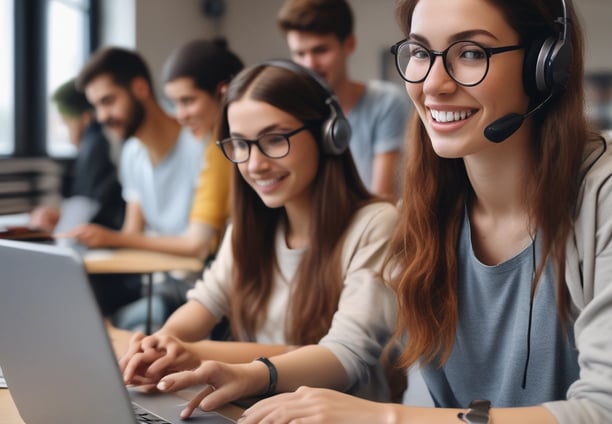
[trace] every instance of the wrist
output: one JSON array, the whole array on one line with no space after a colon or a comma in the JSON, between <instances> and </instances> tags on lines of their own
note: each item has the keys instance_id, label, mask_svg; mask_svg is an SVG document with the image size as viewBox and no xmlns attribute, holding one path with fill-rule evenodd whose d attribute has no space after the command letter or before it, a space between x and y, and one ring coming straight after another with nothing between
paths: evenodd
<instances>
[{"instance_id":1,"label":"wrist","mask_svg":"<svg viewBox=\"0 0 612 424\"><path fill-rule=\"evenodd\" d=\"M491 404L489 400L474 400L470 402L469 409L465 412L461 412L456 415L462 421L469 424L491 424L489 412Z\"/></svg>"},{"instance_id":2,"label":"wrist","mask_svg":"<svg viewBox=\"0 0 612 424\"><path fill-rule=\"evenodd\" d=\"M278 374L275 366L268 358L260 357L256 359L255 358L254 363L258 363L265 366L267 378L265 376L263 379L264 382L268 382L264 386L263 390L258 393L266 397L276 394L276 389L278 378ZM260 364L260 368L262 368Z\"/></svg>"}]
</instances>

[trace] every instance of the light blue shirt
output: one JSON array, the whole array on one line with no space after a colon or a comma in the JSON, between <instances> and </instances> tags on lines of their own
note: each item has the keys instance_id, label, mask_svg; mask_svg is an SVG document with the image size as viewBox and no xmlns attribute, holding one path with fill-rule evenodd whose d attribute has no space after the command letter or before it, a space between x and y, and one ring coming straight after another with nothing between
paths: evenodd
<instances>
[{"instance_id":1,"label":"light blue shirt","mask_svg":"<svg viewBox=\"0 0 612 424\"><path fill-rule=\"evenodd\" d=\"M362 96L354 107L349 111L347 118L350 123L352 132L350 147L357 169L366 187L371 189L373 174L373 160L375 155L395 151L402 151L405 130L412 105L405 91L400 85L386 81L374 80L368 82Z\"/></svg>"},{"instance_id":2,"label":"light blue shirt","mask_svg":"<svg viewBox=\"0 0 612 424\"><path fill-rule=\"evenodd\" d=\"M120 164L120 174L123 190L122 194L126 202L135 202L139 203L146 222L147 231L162 235L175 235L183 233L188 227L190 210L201 167L203 166L205 144L195 138L188 129L184 128L180 133L176 144L163 160L153 167L146 147L137 139L133 137L126 141L121 151Z\"/></svg>"}]
</instances>

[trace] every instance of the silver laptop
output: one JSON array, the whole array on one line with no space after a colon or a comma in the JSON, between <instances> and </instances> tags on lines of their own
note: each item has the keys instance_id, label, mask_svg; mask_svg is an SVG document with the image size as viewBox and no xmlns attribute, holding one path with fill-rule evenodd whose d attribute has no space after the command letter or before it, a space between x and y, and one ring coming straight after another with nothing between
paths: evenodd
<instances>
[{"instance_id":1,"label":"silver laptop","mask_svg":"<svg viewBox=\"0 0 612 424\"><path fill-rule=\"evenodd\" d=\"M141 408L170 423L185 423L178 416L187 401L174 394L147 395L127 389L123 383L114 352L80 258L72 249L50 245L0 240L0 364L12 396L21 416L27 424L71 423L116 424L147 422L137 417L132 403L136 402ZM198 411L187 421L196 423L226 424L236 422L215 412Z\"/></svg>"}]
</instances>

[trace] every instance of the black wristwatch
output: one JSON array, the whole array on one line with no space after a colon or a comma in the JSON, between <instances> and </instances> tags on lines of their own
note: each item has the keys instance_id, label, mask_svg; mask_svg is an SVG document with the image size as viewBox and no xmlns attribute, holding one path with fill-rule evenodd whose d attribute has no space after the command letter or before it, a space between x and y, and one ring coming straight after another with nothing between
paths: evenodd
<instances>
[{"instance_id":1,"label":"black wristwatch","mask_svg":"<svg viewBox=\"0 0 612 424\"><path fill-rule=\"evenodd\" d=\"M487 400L473 400L469 405L469 410L465 413L458 413L457 417L464 422L470 424L490 424L490 420L489 411L491 404L491 402Z\"/></svg>"}]
</instances>

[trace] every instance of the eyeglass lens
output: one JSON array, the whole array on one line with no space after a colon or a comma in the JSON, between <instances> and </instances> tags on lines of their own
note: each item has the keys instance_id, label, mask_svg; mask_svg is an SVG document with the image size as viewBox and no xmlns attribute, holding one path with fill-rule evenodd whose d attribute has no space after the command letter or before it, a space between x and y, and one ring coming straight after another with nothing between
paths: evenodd
<instances>
[{"instance_id":1,"label":"eyeglass lens","mask_svg":"<svg viewBox=\"0 0 612 424\"><path fill-rule=\"evenodd\" d=\"M286 155L289 150L289 142L287 138L284 134L267 134L262 136L255 142L263 154L271 158L280 158ZM234 138L226 140L222 145L226 156L235 162L242 162L248 160L250 153L250 143L244 139Z\"/></svg>"},{"instance_id":2,"label":"eyeglass lens","mask_svg":"<svg viewBox=\"0 0 612 424\"><path fill-rule=\"evenodd\" d=\"M489 57L486 51L479 45L468 41L461 41L453 44L442 52L434 52L417 42L408 41L398 46L396 54L396 64L401 76L408 82L422 82L427 76L437 55L442 56L446 72L458 83L464 85L474 85L479 83L485 76L488 70L489 62Z\"/></svg>"}]
</instances>

